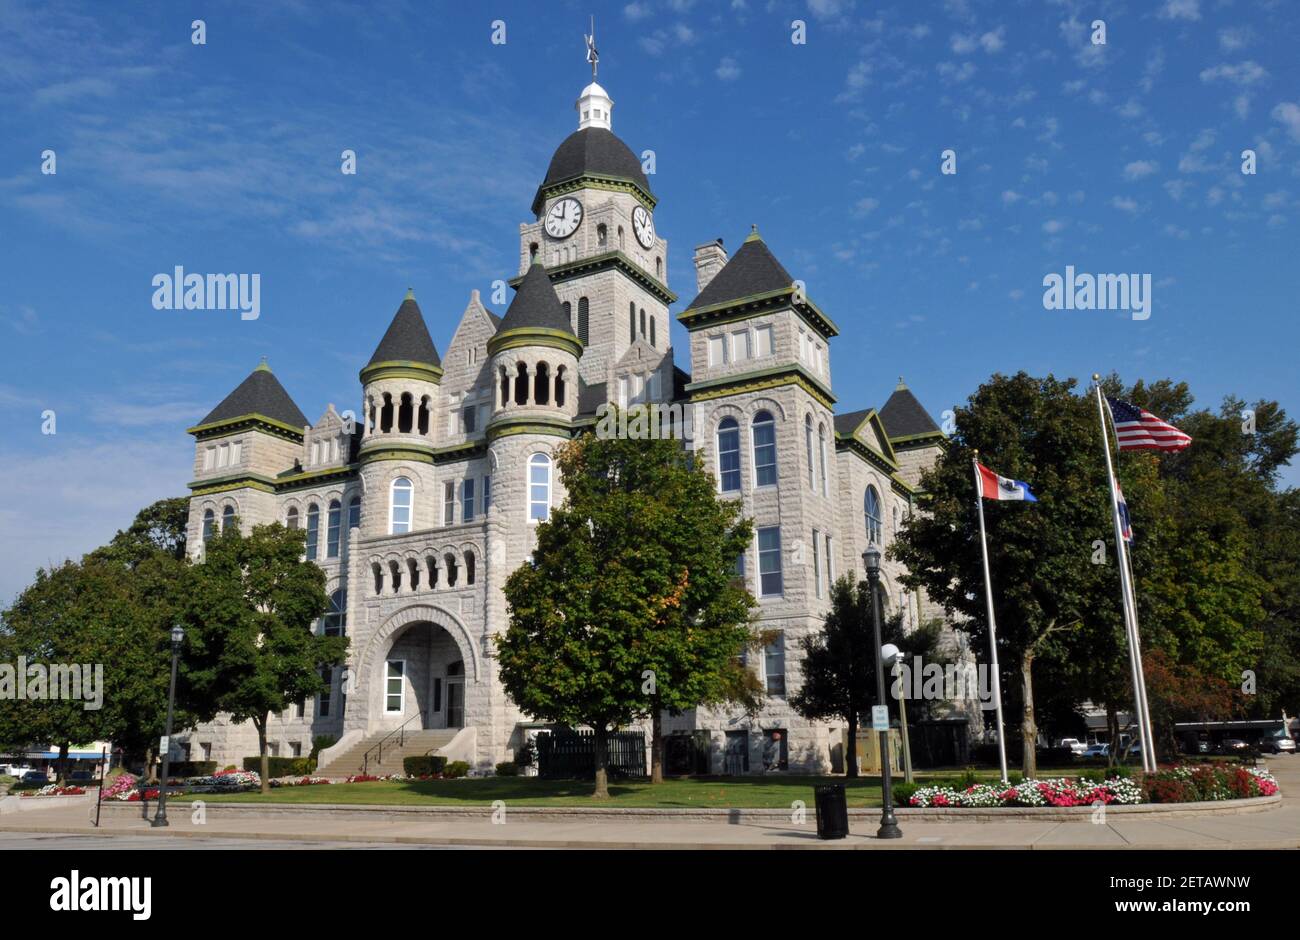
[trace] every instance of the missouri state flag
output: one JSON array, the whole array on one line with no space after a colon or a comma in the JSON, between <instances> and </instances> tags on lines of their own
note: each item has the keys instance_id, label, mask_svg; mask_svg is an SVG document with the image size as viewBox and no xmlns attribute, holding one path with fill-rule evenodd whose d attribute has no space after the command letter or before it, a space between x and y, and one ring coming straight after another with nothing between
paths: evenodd
<instances>
[{"instance_id":1,"label":"missouri state flag","mask_svg":"<svg viewBox=\"0 0 1300 940\"><path fill-rule=\"evenodd\" d=\"M984 499L1007 501L1024 501L1037 502L1036 498L1030 490L1028 484L998 475L990 469L977 462L976 466L979 474L980 494Z\"/></svg>"},{"instance_id":2,"label":"missouri state flag","mask_svg":"<svg viewBox=\"0 0 1300 940\"><path fill-rule=\"evenodd\" d=\"M1121 526L1121 534L1125 542L1133 542L1133 535L1128 507L1123 492L1117 480L1115 484L1116 498L1116 502L1120 518Z\"/></svg>"}]
</instances>

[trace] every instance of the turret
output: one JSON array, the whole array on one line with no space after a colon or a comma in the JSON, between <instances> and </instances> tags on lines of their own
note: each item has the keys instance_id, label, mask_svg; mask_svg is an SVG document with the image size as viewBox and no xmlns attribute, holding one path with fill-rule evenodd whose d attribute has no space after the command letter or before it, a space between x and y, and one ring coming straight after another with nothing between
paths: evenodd
<instances>
[{"instance_id":1,"label":"turret","mask_svg":"<svg viewBox=\"0 0 1300 940\"><path fill-rule=\"evenodd\" d=\"M443 375L440 359L412 291L407 294L368 364L359 372L363 388L362 417L363 425L362 452L396 446L432 447L437 438L438 424L434 417L440 412L439 384Z\"/></svg>"}]
</instances>

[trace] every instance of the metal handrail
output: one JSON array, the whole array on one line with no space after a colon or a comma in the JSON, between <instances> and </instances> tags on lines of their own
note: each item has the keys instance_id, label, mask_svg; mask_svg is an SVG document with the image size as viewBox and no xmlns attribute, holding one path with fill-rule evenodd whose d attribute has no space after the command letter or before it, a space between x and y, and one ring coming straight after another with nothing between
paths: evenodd
<instances>
[{"instance_id":1,"label":"metal handrail","mask_svg":"<svg viewBox=\"0 0 1300 940\"><path fill-rule=\"evenodd\" d=\"M390 732L363 754L363 775L367 774L369 757L372 752L378 751L376 758L377 764L382 762L382 753L385 743L394 736L398 736L398 747L403 746L406 726L417 719L423 719L424 711L419 711L406 720L396 729Z\"/></svg>"}]
</instances>

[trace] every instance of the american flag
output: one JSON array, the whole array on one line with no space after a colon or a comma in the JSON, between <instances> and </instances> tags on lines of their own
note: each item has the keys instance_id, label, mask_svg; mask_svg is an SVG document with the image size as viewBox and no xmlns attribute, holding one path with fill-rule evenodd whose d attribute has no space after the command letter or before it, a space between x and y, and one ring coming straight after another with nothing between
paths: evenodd
<instances>
[{"instance_id":1,"label":"american flag","mask_svg":"<svg viewBox=\"0 0 1300 940\"><path fill-rule=\"evenodd\" d=\"M1190 436L1145 410L1121 400L1107 397L1120 450L1152 449L1166 451L1178 451L1188 446L1192 441Z\"/></svg>"}]
</instances>

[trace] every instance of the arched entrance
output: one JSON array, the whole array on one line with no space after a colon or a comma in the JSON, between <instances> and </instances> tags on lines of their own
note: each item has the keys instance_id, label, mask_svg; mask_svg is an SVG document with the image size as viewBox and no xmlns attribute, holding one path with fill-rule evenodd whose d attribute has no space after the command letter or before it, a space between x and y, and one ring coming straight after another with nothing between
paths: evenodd
<instances>
[{"instance_id":1,"label":"arched entrance","mask_svg":"<svg viewBox=\"0 0 1300 940\"><path fill-rule=\"evenodd\" d=\"M443 627L430 621L409 623L393 634L386 650L374 663L374 687L378 693L375 712L384 726L430 729L457 728L464 726L465 669L462 652L454 637Z\"/></svg>"}]
</instances>

